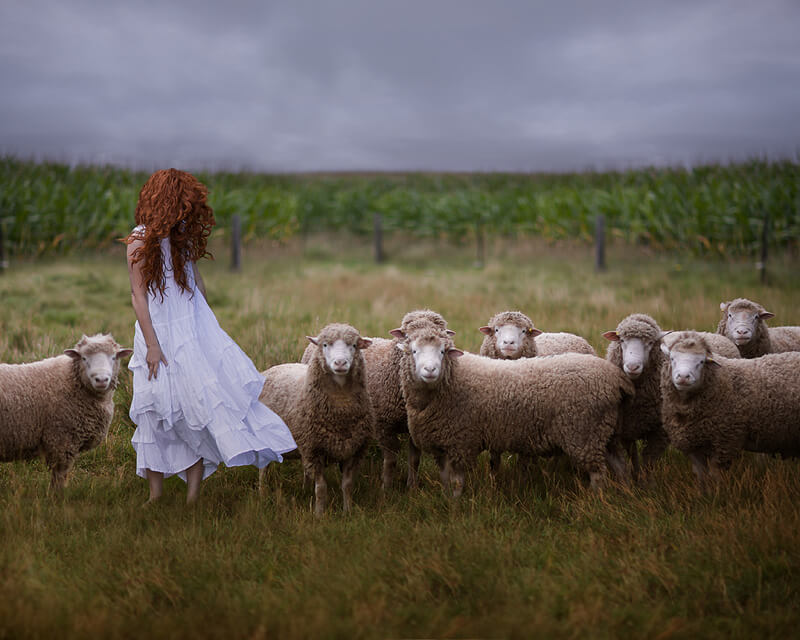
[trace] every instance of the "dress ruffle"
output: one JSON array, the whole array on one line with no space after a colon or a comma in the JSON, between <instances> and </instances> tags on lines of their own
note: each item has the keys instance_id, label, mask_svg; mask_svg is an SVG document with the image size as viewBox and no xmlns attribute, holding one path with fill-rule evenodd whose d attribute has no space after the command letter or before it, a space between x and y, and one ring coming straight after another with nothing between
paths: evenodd
<instances>
[{"instance_id":1,"label":"dress ruffle","mask_svg":"<svg viewBox=\"0 0 800 640\"><path fill-rule=\"evenodd\" d=\"M296 445L287 427L281 418L258 400L264 380L249 358L219 325L201 293L193 285L194 295L178 292L172 277L163 302L158 295L150 299L151 319L168 365L159 364L157 377L147 380L148 368L145 359L147 348L138 323L135 328L134 353L128 365L133 373L133 397L129 415L137 427L131 441L137 453L137 474L145 478L147 468L164 473L165 477L177 474L185 480L185 470L202 457L204 464L204 478L214 472L220 463L230 466L254 465L260 468L274 461L282 461L282 454L295 449Z\"/></svg>"}]
</instances>

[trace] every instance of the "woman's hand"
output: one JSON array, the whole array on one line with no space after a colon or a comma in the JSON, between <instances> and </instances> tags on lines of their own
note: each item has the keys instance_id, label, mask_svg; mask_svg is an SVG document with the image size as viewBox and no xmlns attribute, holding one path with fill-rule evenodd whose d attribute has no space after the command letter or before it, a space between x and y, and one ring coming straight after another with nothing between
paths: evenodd
<instances>
[{"instance_id":1,"label":"woman's hand","mask_svg":"<svg viewBox=\"0 0 800 640\"><path fill-rule=\"evenodd\" d=\"M160 347L158 344L148 346L146 357L149 373L148 380L155 378L157 378L158 367L161 362L168 367L168 363Z\"/></svg>"}]
</instances>

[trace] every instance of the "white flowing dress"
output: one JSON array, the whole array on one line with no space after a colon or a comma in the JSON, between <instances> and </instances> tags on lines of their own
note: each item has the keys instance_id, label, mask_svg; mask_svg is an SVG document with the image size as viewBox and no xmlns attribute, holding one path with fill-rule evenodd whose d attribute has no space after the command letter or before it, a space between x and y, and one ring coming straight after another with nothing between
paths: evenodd
<instances>
[{"instance_id":1,"label":"white flowing dress","mask_svg":"<svg viewBox=\"0 0 800 640\"><path fill-rule=\"evenodd\" d=\"M137 455L136 469L139 476L146 477L146 469L162 472L166 477L176 474L186 481L185 470L202 458L204 466L204 478L214 472L220 463L230 466L251 465L261 468L273 461L282 461L282 454L297 448L292 435L281 418L258 400L265 381L249 358L219 325L203 294L197 288L191 263L186 268L191 294L180 289L173 277L169 239L163 239L161 245L166 285L162 302L160 293L148 293L149 310L153 326L168 365L160 364L156 377L149 380L146 359L147 347L138 321L135 326L134 351L128 366L133 371L133 397L129 415L137 427L131 440Z\"/></svg>"}]
</instances>

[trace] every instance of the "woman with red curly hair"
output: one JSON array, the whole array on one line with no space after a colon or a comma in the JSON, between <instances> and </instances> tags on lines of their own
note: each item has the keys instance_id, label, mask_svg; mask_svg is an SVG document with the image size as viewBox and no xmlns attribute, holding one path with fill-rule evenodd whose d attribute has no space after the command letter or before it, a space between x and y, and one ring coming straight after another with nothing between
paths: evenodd
<instances>
[{"instance_id":1,"label":"woman with red curly hair","mask_svg":"<svg viewBox=\"0 0 800 640\"><path fill-rule=\"evenodd\" d=\"M297 447L284 421L258 400L264 380L251 361L219 325L206 300L205 287L196 262L207 255L207 239L215 222L212 209L207 203L207 188L189 173L173 169L155 172L141 188L135 214L136 226L126 239L133 308L136 316L134 351L128 367L133 371L133 396L129 415L137 427L132 440L137 456L137 474L148 479L151 503L161 496L164 478L177 473L187 484L187 503L197 500L202 479L214 472L221 461L231 466L251 464L261 468L273 461L282 461L283 454Z\"/></svg>"}]
</instances>

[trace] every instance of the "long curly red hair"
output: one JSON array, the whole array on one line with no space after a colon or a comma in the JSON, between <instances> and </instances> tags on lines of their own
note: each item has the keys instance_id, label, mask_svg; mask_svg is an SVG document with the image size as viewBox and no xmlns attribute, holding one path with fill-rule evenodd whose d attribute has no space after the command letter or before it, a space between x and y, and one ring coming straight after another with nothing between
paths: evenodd
<instances>
[{"instance_id":1,"label":"long curly red hair","mask_svg":"<svg viewBox=\"0 0 800 640\"><path fill-rule=\"evenodd\" d=\"M213 211L207 202L207 188L190 173L172 168L155 172L141 188L135 212L136 225L144 225L144 235L134 232L125 238L126 245L136 240L143 240L143 244L132 253L132 264L143 262L141 269L147 289L154 293L158 290L163 298L166 282L160 244L161 240L168 237L170 241L174 279L183 291L189 291L186 268L187 262L193 262L203 257L214 258L206 249L208 237L215 222Z\"/></svg>"}]
</instances>

